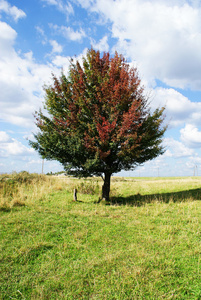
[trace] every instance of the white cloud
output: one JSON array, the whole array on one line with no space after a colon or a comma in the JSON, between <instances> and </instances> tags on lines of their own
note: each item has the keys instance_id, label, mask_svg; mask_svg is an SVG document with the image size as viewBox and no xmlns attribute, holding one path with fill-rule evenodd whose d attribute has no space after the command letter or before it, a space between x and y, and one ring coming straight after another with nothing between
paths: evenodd
<instances>
[{"instance_id":1,"label":"white cloud","mask_svg":"<svg viewBox=\"0 0 201 300\"><path fill-rule=\"evenodd\" d=\"M200 148L201 146L201 131L197 130L199 129L194 126L195 125L190 124L186 124L185 128L182 128L180 131L181 135L181 139L184 143L190 147L195 148Z\"/></svg>"},{"instance_id":2,"label":"white cloud","mask_svg":"<svg viewBox=\"0 0 201 300\"><path fill-rule=\"evenodd\" d=\"M86 47L81 54L75 57L66 56L62 56L58 55L53 58L52 62L56 67L61 68L65 71L63 72L68 72L71 60L72 59L76 60L77 62L78 60L81 65L82 65L83 60L82 60L85 55L86 57L86 54L88 50Z\"/></svg>"},{"instance_id":3,"label":"white cloud","mask_svg":"<svg viewBox=\"0 0 201 300\"><path fill-rule=\"evenodd\" d=\"M164 144L167 150L166 151L163 156L166 157L170 157L179 158L192 156L194 154L194 150L191 149L187 147L182 143L178 141L173 139L174 138L165 138L164 140Z\"/></svg>"},{"instance_id":4,"label":"white cloud","mask_svg":"<svg viewBox=\"0 0 201 300\"><path fill-rule=\"evenodd\" d=\"M56 0L43 0L41 1L45 2L50 5L57 5L58 1Z\"/></svg>"},{"instance_id":5,"label":"white cloud","mask_svg":"<svg viewBox=\"0 0 201 300\"><path fill-rule=\"evenodd\" d=\"M55 66L60 67L61 67L66 70L67 69L69 68L70 62L70 57L66 57L58 55L52 60L54 61L52 61Z\"/></svg>"},{"instance_id":6,"label":"white cloud","mask_svg":"<svg viewBox=\"0 0 201 300\"><path fill-rule=\"evenodd\" d=\"M48 38L47 35L46 35L44 30L39 26L35 26L36 30L42 39L42 44L45 45L49 43L52 47L51 55L56 53L60 53L63 52L63 48L62 45L61 45L55 40L49 40L48 42Z\"/></svg>"},{"instance_id":7,"label":"white cloud","mask_svg":"<svg viewBox=\"0 0 201 300\"><path fill-rule=\"evenodd\" d=\"M42 0L40 1L44 2L49 5L53 5L56 6L57 9L61 12L65 14L68 20L69 15L74 14L74 10L70 2L65 1L65 2L61 0Z\"/></svg>"},{"instance_id":8,"label":"white cloud","mask_svg":"<svg viewBox=\"0 0 201 300\"><path fill-rule=\"evenodd\" d=\"M35 27L38 32L41 36L45 37L45 33L43 29L39 26L37 26Z\"/></svg>"},{"instance_id":9,"label":"white cloud","mask_svg":"<svg viewBox=\"0 0 201 300\"><path fill-rule=\"evenodd\" d=\"M76 41L80 42L84 37L86 37L85 31L81 28L80 30L76 30L76 31L72 28L71 27L61 26L50 24L50 27L54 29L56 33L62 35L64 38L69 39L72 41Z\"/></svg>"},{"instance_id":10,"label":"white cloud","mask_svg":"<svg viewBox=\"0 0 201 300\"><path fill-rule=\"evenodd\" d=\"M162 88L156 88L152 93L152 100L151 104L153 108L166 106L165 107L166 121L168 122L170 127L175 127L181 125L182 125L186 122L194 124L198 124L200 123L201 115L201 102L192 102L186 97L182 95L182 94L171 88L170 89Z\"/></svg>"},{"instance_id":11,"label":"white cloud","mask_svg":"<svg viewBox=\"0 0 201 300\"><path fill-rule=\"evenodd\" d=\"M8 141L10 141L10 137L9 136L6 132L2 131L0 131L0 143L10 142Z\"/></svg>"},{"instance_id":12,"label":"white cloud","mask_svg":"<svg viewBox=\"0 0 201 300\"><path fill-rule=\"evenodd\" d=\"M6 143L4 147L0 147L5 151L5 154L6 156L11 155L28 155L33 154L34 150L29 148L28 148L16 140L15 141L13 138L12 143Z\"/></svg>"},{"instance_id":13,"label":"white cloud","mask_svg":"<svg viewBox=\"0 0 201 300\"><path fill-rule=\"evenodd\" d=\"M0 133L0 157L8 157L13 155L16 156L20 156L33 155L34 151L35 152L34 150L27 147L20 142L15 139L10 137L6 132L2 131Z\"/></svg>"},{"instance_id":14,"label":"white cloud","mask_svg":"<svg viewBox=\"0 0 201 300\"><path fill-rule=\"evenodd\" d=\"M0 21L0 43L1 47L0 48L0 59L4 56L8 56L8 52L10 54L13 54L13 50L12 47L17 36L17 32L8 25L7 23L3 22Z\"/></svg>"},{"instance_id":15,"label":"white cloud","mask_svg":"<svg viewBox=\"0 0 201 300\"><path fill-rule=\"evenodd\" d=\"M95 50L99 50L101 52L105 51L105 52L109 51L108 37L106 36L104 36L99 42L95 42L92 38L91 41L92 46Z\"/></svg>"},{"instance_id":16,"label":"white cloud","mask_svg":"<svg viewBox=\"0 0 201 300\"><path fill-rule=\"evenodd\" d=\"M5 23L0 21L0 79L1 100L0 103L0 118L5 121L25 127L32 127L34 123L32 114L41 106L43 95L43 84L46 83L48 84L50 80L52 71L56 74L58 73L58 69L49 64L37 64L34 59L32 51L20 56L14 49L14 43L18 33Z\"/></svg>"},{"instance_id":17,"label":"white cloud","mask_svg":"<svg viewBox=\"0 0 201 300\"><path fill-rule=\"evenodd\" d=\"M117 39L117 43L115 47L117 50L133 60L137 60L141 72L150 82L157 78L166 83L173 86L182 88L191 87L201 90L201 79L200 75L201 63L201 8L196 5L194 0L191 6L188 1L130 0L120 0L116 1L110 0L89 1L77 0L83 7L87 8L92 12L96 12L104 16L107 21L111 22L111 33L112 37Z\"/></svg>"},{"instance_id":18,"label":"white cloud","mask_svg":"<svg viewBox=\"0 0 201 300\"><path fill-rule=\"evenodd\" d=\"M61 53L63 51L63 47L59 44L58 45L57 41L53 40L50 40L50 43L52 47L52 53Z\"/></svg>"},{"instance_id":19,"label":"white cloud","mask_svg":"<svg viewBox=\"0 0 201 300\"><path fill-rule=\"evenodd\" d=\"M13 17L15 21L19 21L17 20L26 16L25 12L23 10L19 9L15 6L11 6L6 0L0 0L0 12L4 12L9 15Z\"/></svg>"},{"instance_id":20,"label":"white cloud","mask_svg":"<svg viewBox=\"0 0 201 300\"><path fill-rule=\"evenodd\" d=\"M47 36L46 36L45 32L40 26L36 26L35 28L38 33L40 36L41 38L42 36L42 43L43 45L47 44L48 40Z\"/></svg>"},{"instance_id":21,"label":"white cloud","mask_svg":"<svg viewBox=\"0 0 201 300\"><path fill-rule=\"evenodd\" d=\"M95 2L94 0L77 0L77 2L81 4L83 8L87 9L88 8L90 7L91 10L94 10L94 6Z\"/></svg>"}]
</instances>

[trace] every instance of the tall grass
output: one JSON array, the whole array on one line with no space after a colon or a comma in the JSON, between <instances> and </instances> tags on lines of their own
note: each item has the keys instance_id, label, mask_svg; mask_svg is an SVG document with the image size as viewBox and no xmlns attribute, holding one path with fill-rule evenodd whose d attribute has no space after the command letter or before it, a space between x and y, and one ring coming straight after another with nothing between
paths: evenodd
<instances>
[{"instance_id":1,"label":"tall grass","mask_svg":"<svg viewBox=\"0 0 201 300\"><path fill-rule=\"evenodd\" d=\"M29 174L28 172L22 171L24 172L8 174L1 175L0 180L0 210L9 210L13 207L18 206L23 206L33 201L44 197L53 190L57 188L58 184L53 177L49 177L44 175L34 174Z\"/></svg>"}]
</instances>

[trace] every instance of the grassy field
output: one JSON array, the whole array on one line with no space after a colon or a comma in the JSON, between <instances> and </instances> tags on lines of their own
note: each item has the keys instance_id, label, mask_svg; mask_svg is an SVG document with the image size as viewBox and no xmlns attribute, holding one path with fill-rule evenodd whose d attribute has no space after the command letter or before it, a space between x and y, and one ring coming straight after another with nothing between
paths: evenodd
<instances>
[{"instance_id":1,"label":"grassy field","mask_svg":"<svg viewBox=\"0 0 201 300\"><path fill-rule=\"evenodd\" d=\"M3 175L0 180L0 299L178 299L201 299L201 178L197 177L179 178L123 178L113 177L111 194L112 204L103 203L97 204L102 182L97 178L82 180L67 178L32 175L24 173L9 176ZM78 188L78 202L73 202L73 188Z\"/></svg>"}]
</instances>

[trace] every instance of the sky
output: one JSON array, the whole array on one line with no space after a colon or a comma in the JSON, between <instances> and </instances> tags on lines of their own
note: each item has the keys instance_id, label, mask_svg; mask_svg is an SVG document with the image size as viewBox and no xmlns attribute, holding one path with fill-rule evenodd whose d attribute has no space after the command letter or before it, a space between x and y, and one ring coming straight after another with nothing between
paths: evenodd
<instances>
[{"instance_id":1,"label":"sky","mask_svg":"<svg viewBox=\"0 0 201 300\"><path fill-rule=\"evenodd\" d=\"M201 0L65 0L0 0L0 173L9 173L15 171L42 172L42 158L29 146L28 139L33 139L33 133L37 131L33 116L34 112L43 107L44 96L43 85L52 83L51 74L60 75L62 67L67 74L70 57L82 58L91 47L102 52L108 51L113 55L116 51L124 56L128 62L137 67L146 94L149 98L152 109L165 106L166 122L168 129L165 134L163 142L165 149L164 154L132 171L123 171L117 175L126 176L188 176L201 175L201 23ZM62 166L57 162L44 160L44 172L57 172L63 170Z\"/></svg>"}]
</instances>

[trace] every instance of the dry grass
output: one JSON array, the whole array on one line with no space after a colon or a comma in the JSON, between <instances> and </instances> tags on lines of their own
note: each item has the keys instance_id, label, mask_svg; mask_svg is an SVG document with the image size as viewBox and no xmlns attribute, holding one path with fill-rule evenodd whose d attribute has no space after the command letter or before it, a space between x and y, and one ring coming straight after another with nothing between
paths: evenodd
<instances>
[{"instance_id":1,"label":"dry grass","mask_svg":"<svg viewBox=\"0 0 201 300\"><path fill-rule=\"evenodd\" d=\"M19 173L14 173L10 175L6 174L0 177L0 210L8 210L15 206L19 206L30 205L35 201L39 199L44 199L47 195L56 190L60 191L66 188L66 182L59 181L55 178L43 175L34 174L30 174L26 172Z\"/></svg>"}]
</instances>

